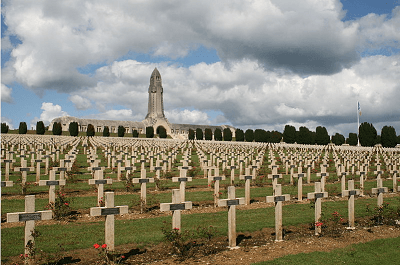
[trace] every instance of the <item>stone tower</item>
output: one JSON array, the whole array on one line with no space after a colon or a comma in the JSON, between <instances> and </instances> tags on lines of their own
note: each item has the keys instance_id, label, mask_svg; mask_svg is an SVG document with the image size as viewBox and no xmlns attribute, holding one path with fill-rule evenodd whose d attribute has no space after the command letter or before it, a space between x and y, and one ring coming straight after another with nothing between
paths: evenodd
<instances>
[{"instance_id":1,"label":"stone tower","mask_svg":"<svg viewBox=\"0 0 400 265\"><path fill-rule=\"evenodd\" d=\"M151 119L152 120L165 119L163 101L163 92L162 81L161 76L157 68L155 68L152 73L150 79L150 83L148 93L149 93L148 106L148 112L145 119L147 120Z\"/></svg>"}]
</instances>

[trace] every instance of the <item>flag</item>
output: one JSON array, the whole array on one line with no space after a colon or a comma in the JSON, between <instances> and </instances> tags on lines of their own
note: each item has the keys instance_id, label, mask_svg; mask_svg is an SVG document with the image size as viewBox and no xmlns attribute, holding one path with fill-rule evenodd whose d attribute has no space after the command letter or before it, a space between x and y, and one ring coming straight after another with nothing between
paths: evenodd
<instances>
[{"instance_id":1,"label":"flag","mask_svg":"<svg viewBox=\"0 0 400 265\"><path fill-rule=\"evenodd\" d=\"M357 106L360 117L362 113L361 114L361 109L360 104L361 103L357 102L358 104L358 108Z\"/></svg>"}]
</instances>

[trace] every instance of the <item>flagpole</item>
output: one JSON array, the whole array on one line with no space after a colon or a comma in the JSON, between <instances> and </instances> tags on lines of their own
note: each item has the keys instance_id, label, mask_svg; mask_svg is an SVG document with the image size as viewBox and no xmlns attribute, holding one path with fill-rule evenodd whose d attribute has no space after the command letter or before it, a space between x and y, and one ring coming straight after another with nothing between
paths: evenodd
<instances>
[{"instance_id":1,"label":"flagpole","mask_svg":"<svg viewBox=\"0 0 400 265\"><path fill-rule=\"evenodd\" d=\"M358 130L357 137L358 141L357 146L360 146L359 137L359 125L360 127L359 123L359 119L360 109L359 101L357 101L357 132Z\"/></svg>"}]
</instances>

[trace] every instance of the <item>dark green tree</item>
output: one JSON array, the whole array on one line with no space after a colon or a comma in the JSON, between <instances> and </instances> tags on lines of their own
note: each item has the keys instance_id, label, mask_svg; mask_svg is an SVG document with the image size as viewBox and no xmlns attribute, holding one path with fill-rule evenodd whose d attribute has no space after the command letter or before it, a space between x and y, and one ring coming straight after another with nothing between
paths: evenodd
<instances>
[{"instance_id":1,"label":"dark green tree","mask_svg":"<svg viewBox=\"0 0 400 265\"><path fill-rule=\"evenodd\" d=\"M283 134L283 141L286 143L295 143L296 141L296 130L294 126L289 125L285 125L284 131Z\"/></svg>"},{"instance_id":2,"label":"dark green tree","mask_svg":"<svg viewBox=\"0 0 400 265\"><path fill-rule=\"evenodd\" d=\"M20 122L19 127L19 134L26 134L27 132L27 126L26 122Z\"/></svg>"},{"instance_id":3,"label":"dark green tree","mask_svg":"<svg viewBox=\"0 0 400 265\"><path fill-rule=\"evenodd\" d=\"M358 143L358 138L356 133L349 133L349 137L346 139L346 143L352 146L356 146Z\"/></svg>"},{"instance_id":4,"label":"dark green tree","mask_svg":"<svg viewBox=\"0 0 400 265\"><path fill-rule=\"evenodd\" d=\"M398 135L397 138L397 144L400 144L400 135Z\"/></svg>"},{"instance_id":5,"label":"dark green tree","mask_svg":"<svg viewBox=\"0 0 400 265\"><path fill-rule=\"evenodd\" d=\"M325 127L319 126L317 128L316 126L315 139L315 143L318 145L326 145L330 142L330 138L327 131Z\"/></svg>"},{"instance_id":6,"label":"dark green tree","mask_svg":"<svg viewBox=\"0 0 400 265\"><path fill-rule=\"evenodd\" d=\"M282 140L283 134L277 131L272 131L271 133L270 142L273 143L278 143Z\"/></svg>"},{"instance_id":7,"label":"dark green tree","mask_svg":"<svg viewBox=\"0 0 400 265\"><path fill-rule=\"evenodd\" d=\"M7 134L9 130L9 126L5 123L1 123L1 133L3 133Z\"/></svg>"},{"instance_id":8,"label":"dark green tree","mask_svg":"<svg viewBox=\"0 0 400 265\"><path fill-rule=\"evenodd\" d=\"M236 141L241 142L245 141L244 140L244 133L242 129L236 129L235 135L236 137Z\"/></svg>"},{"instance_id":9,"label":"dark green tree","mask_svg":"<svg viewBox=\"0 0 400 265\"><path fill-rule=\"evenodd\" d=\"M69 130L70 136L78 136L79 132L79 127L77 122L71 122L69 125Z\"/></svg>"},{"instance_id":10,"label":"dark green tree","mask_svg":"<svg viewBox=\"0 0 400 265\"><path fill-rule=\"evenodd\" d=\"M87 129L87 133L86 131L87 136L94 136L95 134L95 130L93 125L92 124L88 124Z\"/></svg>"},{"instance_id":11,"label":"dark green tree","mask_svg":"<svg viewBox=\"0 0 400 265\"><path fill-rule=\"evenodd\" d=\"M44 135L45 133L45 127L43 121L38 121L36 125L36 134L40 135Z\"/></svg>"},{"instance_id":12,"label":"dark green tree","mask_svg":"<svg viewBox=\"0 0 400 265\"><path fill-rule=\"evenodd\" d=\"M109 137L110 135L109 127L108 126L104 126L103 131L103 137Z\"/></svg>"},{"instance_id":13,"label":"dark green tree","mask_svg":"<svg viewBox=\"0 0 400 265\"><path fill-rule=\"evenodd\" d=\"M232 141L232 133L230 129L229 128L225 128L223 131L223 137L224 141Z\"/></svg>"},{"instance_id":14,"label":"dark green tree","mask_svg":"<svg viewBox=\"0 0 400 265\"><path fill-rule=\"evenodd\" d=\"M214 132L214 140L217 141L222 141L222 134L221 129L217 128L216 128Z\"/></svg>"},{"instance_id":15,"label":"dark green tree","mask_svg":"<svg viewBox=\"0 0 400 265\"><path fill-rule=\"evenodd\" d=\"M158 132L159 138L167 138L167 134L166 130L162 125L160 128L159 126Z\"/></svg>"},{"instance_id":16,"label":"dark green tree","mask_svg":"<svg viewBox=\"0 0 400 265\"><path fill-rule=\"evenodd\" d=\"M397 144L397 138L395 129L391 126L384 126L381 131L381 143L383 147L395 147Z\"/></svg>"},{"instance_id":17,"label":"dark green tree","mask_svg":"<svg viewBox=\"0 0 400 265\"><path fill-rule=\"evenodd\" d=\"M205 140L212 140L212 130L210 128L206 128L205 131L204 135L205 133Z\"/></svg>"},{"instance_id":18,"label":"dark green tree","mask_svg":"<svg viewBox=\"0 0 400 265\"><path fill-rule=\"evenodd\" d=\"M151 126L147 127L146 128L146 138L154 138L154 128Z\"/></svg>"},{"instance_id":19,"label":"dark green tree","mask_svg":"<svg viewBox=\"0 0 400 265\"><path fill-rule=\"evenodd\" d=\"M256 129L254 132L254 138L255 142L267 142L267 134L265 130L261 129Z\"/></svg>"},{"instance_id":20,"label":"dark green tree","mask_svg":"<svg viewBox=\"0 0 400 265\"><path fill-rule=\"evenodd\" d=\"M297 143L300 144L312 144L312 134L310 130L306 127L305 126L301 126L299 129Z\"/></svg>"},{"instance_id":21,"label":"dark green tree","mask_svg":"<svg viewBox=\"0 0 400 265\"><path fill-rule=\"evenodd\" d=\"M121 125L119 125L118 128L118 137L124 137L125 133L125 127Z\"/></svg>"},{"instance_id":22,"label":"dark green tree","mask_svg":"<svg viewBox=\"0 0 400 265\"><path fill-rule=\"evenodd\" d=\"M194 140L195 138L195 133L193 129L189 129L188 135L188 139L190 140Z\"/></svg>"},{"instance_id":23,"label":"dark green tree","mask_svg":"<svg viewBox=\"0 0 400 265\"><path fill-rule=\"evenodd\" d=\"M336 145L341 145L345 143L345 137L341 134L337 133L333 136L332 137L332 143L334 143Z\"/></svg>"},{"instance_id":24,"label":"dark green tree","mask_svg":"<svg viewBox=\"0 0 400 265\"><path fill-rule=\"evenodd\" d=\"M198 128L196 130L196 140L203 140L204 138L203 137L203 133L202 129Z\"/></svg>"},{"instance_id":25,"label":"dark green tree","mask_svg":"<svg viewBox=\"0 0 400 265\"><path fill-rule=\"evenodd\" d=\"M132 137L134 138L138 138L139 136L139 134L137 130L135 128L132 132Z\"/></svg>"},{"instance_id":26,"label":"dark green tree","mask_svg":"<svg viewBox=\"0 0 400 265\"><path fill-rule=\"evenodd\" d=\"M373 125L369 123L365 122L364 122L360 125L359 130L359 140L361 145L364 146L373 146L376 144L377 132Z\"/></svg>"},{"instance_id":27,"label":"dark green tree","mask_svg":"<svg viewBox=\"0 0 400 265\"><path fill-rule=\"evenodd\" d=\"M53 135L62 135L62 126L60 122L55 122L53 125L53 129L52 131Z\"/></svg>"},{"instance_id":28,"label":"dark green tree","mask_svg":"<svg viewBox=\"0 0 400 265\"><path fill-rule=\"evenodd\" d=\"M245 141L248 142L253 142L254 140L254 131L251 129L247 129L245 132Z\"/></svg>"}]
</instances>

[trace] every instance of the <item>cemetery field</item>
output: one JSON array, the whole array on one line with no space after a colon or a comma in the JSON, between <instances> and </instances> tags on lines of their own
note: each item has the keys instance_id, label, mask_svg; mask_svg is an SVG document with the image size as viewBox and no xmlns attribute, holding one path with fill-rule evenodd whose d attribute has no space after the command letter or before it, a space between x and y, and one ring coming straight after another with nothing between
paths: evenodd
<instances>
[{"instance_id":1,"label":"cemetery field","mask_svg":"<svg viewBox=\"0 0 400 265\"><path fill-rule=\"evenodd\" d=\"M176 263L190 264L200 262L215 264L248 264L265 261L299 264L316 262L321 259L317 251L334 251L327 255L321 255L329 259L323 263L330 264L342 256L349 257L343 262L351 262L354 255L360 260L373 260L373 255L360 254L370 249L372 253L376 245L400 245L400 201L397 184L400 153L399 149L323 146L307 146L283 144L270 144L203 141L189 141L121 138L20 135L1 135L2 180L1 217L1 264L21 263L21 255L28 255L30 264L93 264L104 261L109 264ZM24 242L27 238L35 243L26 249ZM34 203L33 210L27 210L28 198ZM26 233L28 222L34 229ZM113 261L105 260L105 252ZM100 245L99 250L92 246L96 243ZM363 246L352 244L369 242ZM382 250L381 257L388 255ZM232 189L236 194L230 198Z\"/></svg>"}]
</instances>

